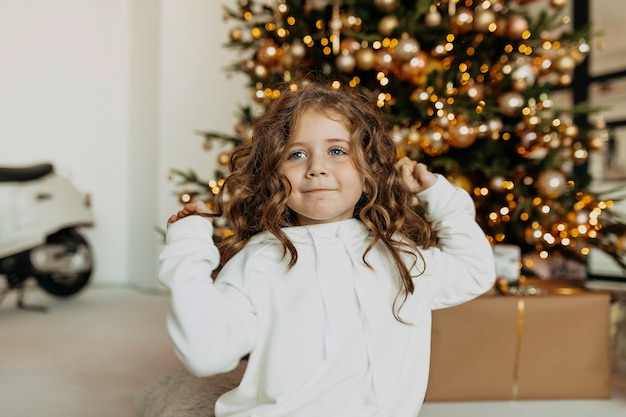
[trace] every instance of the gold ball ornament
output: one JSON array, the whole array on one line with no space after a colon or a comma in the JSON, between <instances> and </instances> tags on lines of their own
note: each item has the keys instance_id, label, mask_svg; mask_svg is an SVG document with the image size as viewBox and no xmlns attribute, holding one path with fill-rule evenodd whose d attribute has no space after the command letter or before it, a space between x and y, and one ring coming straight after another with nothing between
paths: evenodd
<instances>
[{"instance_id":1,"label":"gold ball ornament","mask_svg":"<svg viewBox=\"0 0 626 417\"><path fill-rule=\"evenodd\" d=\"M427 65L428 57L427 53L420 52L412 58L407 62L402 63L398 70L398 76L403 79L418 84L422 78L425 74L425 69Z\"/></svg>"},{"instance_id":2,"label":"gold ball ornament","mask_svg":"<svg viewBox=\"0 0 626 417\"><path fill-rule=\"evenodd\" d=\"M380 11L385 12L390 12L394 10L398 5L400 1L398 0L374 0L374 4Z\"/></svg>"},{"instance_id":3,"label":"gold ball ornament","mask_svg":"<svg viewBox=\"0 0 626 417\"><path fill-rule=\"evenodd\" d=\"M429 128L422 129L420 136L420 146L425 153L430 156L435 156L440 155L448 151L449 145L445 137L443 129L437 128Z\"/></svg>"},{"instance_id":4,"label":"gold ball ornament","mask_svg":"<svg viewBox=\"0 0 626 417\"><path fill-rule=\"evenodd\" d=\"M560 74L558 78L558 85L561 86L565 87L571 85L573 81L573 77L571 73L568 73L564 74Z\"/></svg>"},{"instance_id":5,"label":"gold ball ornament","mask_svg":"<svg viewBox=\"0 0 626 417\"><path fill-rule=\"evenodd\" d=\"M231 156L230 152L223 152L218 155L218 163L223 166L228 166L228 165L230 161L230 156Z\"/></svg>"},{"instance_id":6,"label":"gold ball ornament","mask_svg":"<svg viewBox=\"0 0 626 417\"><path fill-rule=\"evenodd\" d=\"M372 48L366 47L368 48L363 48L356 52L355 57L356 61L356 65L360 70L367 71L372 69L376 63L376 54Z\"/></svg>"},{"instance_id":7,"label":"gold ball ornament","mask_svg":"<svg viewBox=\"0 0 626 417\"><path fill-rule=\"evenodd\" d=\"M346 49L341 54L337 56L336 61L337 68L341 71L345 73L352 73L356 66L356 60L355 56L348 53Z\"/></svg>"},{"instance_id":8,"label":"gold ball ornament","mask_svg":"<svg viewBox=\"0 0 626 417\"><path fill-rule=\"evenodd\" d=\"M407 35L402 37L399 41L397 46L394 49L393 56L403 61L408 61L414 57L420 50L420 45L416 39Z\"/></svg>"},{"instance_id":9,"label":"gold ball ornament","mask_svg":"<svg viewBox=\"0 0 626 417\"><path fill-rule=\"evenodd\" d=\"M379 50L376 54L376 59L375 68L378 70L387 70L392 68L394 63L393 57L390 53L385 50Z\"/></svg>"},{"instance_id":10,"label":"gold ball ornament","mask_svg":"<svg viewBox=\"0 0 626 417\"><path fill-rule=\"evenodd\" d=\"M383 35L389 37L392 35L394 30L398 27L399 23L397 16L393 15L388 15L380 19L377 27L379 32Z\"/></svg>"},{"instance_id":11,"label":"gold ball ornament","mask_svg":"<svg viewBox=\"0 0 626 417\"><path fill-rule=\"evenodd\" d=\"M440 25L442 21L442 16L435 7L431 7L424 17L424 22L425 26L430 27L436 27Z\"/></svg>"},{"instance_id":12,"label":"gold ball ornament","mask_svg":"<svg viewBox=\"0 0 626 417\"><path fill-rule=\"evenodd\" d=\"M568 0L550 0L550 6L556 9L559 9L565 6L568 2Z\"/></svg>"},{"instance_id":13,"label":"gold ball ornament","mask_svg":"<svg viewBox=\"0 0 626 417\"><path fill-rule=\"evenodd\" d=\"M575 59L570 55L563 55L556 59L554 63L554 67L558 72L563 73L568 73L574 70L577 64Z\"/></svg>"},{"instance_id":14,"label":"gold ball ornament","mask_svg":"<svg viewBox=\"0 0 626 417\"><path fill-rule=\"evenodd\" d=\"M505 180L504 176L500 175L495 175L490 179L489 183L489 187L492 191L497 192L501 192L505 190L504 185Z\"/></svg>"},{"instance_id":15,"label":"gold ball ornament","mask_svg":"<svg viewBox=\"0 0 626 417\"><path fill-rule=\"evenodd\" d=\"M491 31L495 31L496 27L496 13L491 9L476 8L477 9L474 15L473 23L473 27L475 31L482 33L486 33Z\"/></svg>"},{"instance_id":16,"label":"gold ball ornament","mask_svg":"<svg viewBox=\"0 0 626 417\"><path fill-rule=\"evenodd\" d=\"M457 9L456 15L450 17L450 24L452 29L454 33L466 33L473 29L474 13L469 9L465 7L461 7Z\"/></svg>"},{"instance_id":17,"label":"gold ball ornament","mask_svg":"<svg viewBox=\"0 0 626 417\"><path fill-rule=\"evenodd\" d=\"M475 127L466 121L460 118L457 118L455 123L451 123L451 124L448 130L449 134L448 140L451 146L458 148L465 148L471 146L475 142L477 134Z\"/></svg>"},{"instance_id":18,"label":"gold ball ornament","mask_svg":"<svg viewBox=\"0 0 626 417\"><path fill-rule=\"evenodd\" d=\"M566 189L567 185L567 180L564 174L560 170L554 169L546 169L540 173L535 184L538 193L548 198L557 198L561 196Z\"/></svg>"},{"instance_id":19,"label":"gold ball ornament","mask_svg":"<svg viewBox=\"0 0 626 417\"><path fill-rule=\"evenodd\" d=\"M512 115L524 105L525 103L524 99L520 92L514 91L510 91L501 95L497 98L499 108L502 112L508 115Z\"/></svg>"},{"instance_id":20,"label":"gold ball ornament","mask_svg":"<svg viewBox=\"0 0 626 417\"><path fill-rule=\"evenodd\" d=\"M229 33L229 37L231 41L232 42L236 43L240 42L243 38L243 32L241 28L236 27L236 28L231 29Z\"/></svg>"},{"instance_id":21,"label":"gold ball ornament","mask_svg":"<svg viewBox=\"0 0 626 417\"><path fill-rule=\"evenodd\" d=\"M566 125L565 126L563 130L563 135L569 138L575 138L577 137L579 133L579 129L577 125L571 123Z\"/></svg>"},{"instance_id":22,"label":"gold ball ornament","mask_svg":"<svg viewBox=\"0 0 626 417\"><path fill-rule=\"evenodd\" d=\"M524 32L529 30L529 24L527 19L523 15L517 14L513 14L506 19L506 35L511 39L521 39Z\"/></svg>"},{"instance_id":23,"label":"gold ball ornament","mask_svg":"<svg viewBox=\"0 0 626 417\"><path fill-rule=\"evenodd\" d=\"M306 55L306 48L304 44L302 42L298 41L294 41L289 47L289 51L292 56L293 57L295 62L300 62Z\"/></svg>"},{"instance_id":24,"label":"gold ball ornament","mask_svg":"<svg viewBox=\"0 0 626 417\"><path fill-rule=\"evenodd\" d=\"M268 68L263 65L259 64L254 67L254 73L258 78L263 79L267 79L269 76L269 72Z\"/></svg>"},{"instance_id":25,"label":"gold ball ornament","mask_svg":"<svg viewBox=\"0 0 626 417\"><path fill-rule=\"evenodd\" d=\"M259 63L263 65L270 66L275 65L279 61L283 51L273 40L266 40L258 49L256 58Z\"/></svg>"}]
</instances>

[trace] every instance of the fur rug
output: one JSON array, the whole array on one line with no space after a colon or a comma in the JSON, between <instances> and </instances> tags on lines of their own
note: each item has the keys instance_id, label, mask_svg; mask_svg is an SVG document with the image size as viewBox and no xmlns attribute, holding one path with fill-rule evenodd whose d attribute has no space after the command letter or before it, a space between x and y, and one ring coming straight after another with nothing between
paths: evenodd
<instances>
[{"instance_id":1,"label":"fur rug","mask_svg":"<svg viewBox=\"0 0 626 417\"><path fill-rule=\"evenodd\" d=\"M136 405L144 417L214 417L214 406L217 399L223 394L237 386L241 380L246 362L242 362L236 369L228 373L202 378L196 377L182 367L162 376L141 390L136 397Z\"/></svg>"}]
</instances>

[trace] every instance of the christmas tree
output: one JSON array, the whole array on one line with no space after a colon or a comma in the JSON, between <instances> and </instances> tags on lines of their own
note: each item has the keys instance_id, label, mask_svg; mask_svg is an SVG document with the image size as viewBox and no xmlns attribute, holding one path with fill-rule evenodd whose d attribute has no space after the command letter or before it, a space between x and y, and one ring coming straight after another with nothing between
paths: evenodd
<instances>
[{"instance_id":1,"label":"christmas tree","mask_svg":"<svg viewBox=\"0 0 626 417\"><path fill-rule=\"evenodd\" d=\"M590 154L602 148L608 136L600 117L594 117L593 109L558 100L572 83L574 69L588 58L590 28L572 28L566 0L238 0L233 6L225 6L225 16L233 23L227 47L240 49L242 58L227 70L246 74L254 100L241 109L241 118L233 133L204 132L207 141L227 141L234 147L251 138L251 126L286 84L296 89L300 74L321 74L334 86L349 86L360 90L381 108L396 140L398 158L405 155L423 162L469 192L475 200L478 221L493 244L512 244L543 259L558 256L584 261L591 248L599 248L614 257L623 266L626 232L623 220L610 209L614 202L592 191L587 162ZM180 194L182 202L198 194L210 204L221 189L224 172L217 172L215 180L203 181L192 172L174 172L188 188ZM228 236L228 225L224 223L216 230L219 238ZM229 154L219 156L219 163L225 168ZM192 183L201 187L189 192ZM585 124L576 123L584 115Z\"/></svg>"}]
</instances>

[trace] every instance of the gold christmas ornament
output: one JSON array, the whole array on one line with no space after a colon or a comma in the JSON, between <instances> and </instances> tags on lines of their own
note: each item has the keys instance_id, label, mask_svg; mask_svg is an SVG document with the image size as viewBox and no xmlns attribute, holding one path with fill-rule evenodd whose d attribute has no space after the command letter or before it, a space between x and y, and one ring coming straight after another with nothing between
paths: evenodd
<instances>
[{"instance_id":1,"label":"gold christmas ornament","mask_svg":"<svg viewBox=\"0 0 626 417\"><path fill-rule=\"evenodd\" d=\"M557 198L561 196L567 187L567 180L564 174L560 170L552 169L546 169L540 173L535 184L538 193L548 198Z\"/></svg>"},{"instance_id":2,"label":"gold christmas ornament","mask_svg":"<svg viewBox=\"0 0 626 417\"><path fill-rule=\"evenodd\" d=\"M400 41L399 39L398 45L394 49L393 56L403 61L408 61L415 56L420 50L420 46L418 42L415 38L411 37L406 34L405 33Z\"/></svg>"},{"instance_id":3,"label":"gold christmas ornament","mask_svg":"<svg viewBox=\"0 0 626 417\"><path fill-rule=\"evenodd\" d=\"M496 13L491 9L485 9L478 7L474 15L473 24L474 30L481 33L486 33L491 31L495 31L496 25Z\"/></svg>"},{"instance_id":4,"label":"gold christmas ornament","mask_svg":"<svg viewBox=\"0 0 626 417\"><path fill-rule=\"evenodd\" d=\"M374 0L374 4L380 11L385 12L390 12L394 10L398 5L399 4L399 0Z\"/></svg>"},{"instance_id":5,"label":"gold christmas ornament","mask_svg":"<svg viewBox=\"0 0 626 417\"><path fill-rule=\"evenodd\" d=\"M376 63L376 54L372 48L366 47L368 48L363 48L356 52L355 58L356 60L356 65L360 70L367 71L372 69Z\"/></svg>"},{"instance_id":6,"label":"gold christmas ornament","mask_svg":"<svg viewBox=\"0 0 626 417\"><path fill-rule=\"evenodd\" d=\"M229 35L231 42L239 42L242 40L243 36L243 31L240 29L242 28L234 28L230 30Z\"/></svg>"},{"instance_id":7,"label":"gold christmas ornament","mask_svg":"<svg viewBox=\"0 0 626 417\"><path fill-rule=\"evenodd\" d=\"M563 55L556 59L554 63L554 67L558 72L563 73L568 73L574 70L577 64L575 59L570 55Z\"/></svg>"},{"instance_id":8,"label":"gold christmas ornament","mask_svg":"<svg viewBox=\"0 0 626 417\"><path fill-rule=\"evenodd\" d=\"M437 8L433 5L426 14L424 18L424 22L427 27L436 27L440 25L442 21L442 17Z\"/></svg>"},{"instance_id":9,"label":"gold christmas ornament","mask_svg":"<svg viewBox=\"0 0 626 417\"><path fill-rule=\"evenodd\" d=\"M390 53L385 50L379 50L376 54L376 61L375 68L379 70L387 70L393 67L393 57Z\"/></svg>"},{"instance_id":10,"label":"gold christmas ornament","mask_svg":"<svg viewBox=\"0 0 626 417\"><path fill-rule=\"evenodd\" d=\"M420 135L420 146L425 153L430 156L434 156L442 154L448 151L449 145L447 141L444 136L444 131L440 128L429 128L431 127L421 130Z\"/></svg>"},{"instance_id":11,"label":"gold christmas ornament","mask_svg":"<svg viewBox=\"0 0 626 417\"><path fill-rule=\"evenodd\" d=\"M292 56L293 57L295 62L298 62L302 60L306 55L306 48L304 44L302 42L298 41L294 41L289 47L289 51Z\"/></svg>"},{"instance_id":12,"label":"gold christmas ornament","mask_svg":"<svg viewBox=\"0 0 626 417\"><path fill-rule=\"evenodd\" d=\"M489 186L490 189L495 192L501 192L505 190L504 185L505 178L501 175L496 175L490 179Z\"/></svg>"},{"instance_id":13,"label":"gold christmas ornament","mask_svg":"<svg viewBox=\"0 0 626 417\"><path fill-rule=\"evenodd\" d=\"M397 72L399 77L408 81L411 81L416 84L420 84L420 82L425 75L425 71L427 64L428 60L428 56L425 52L420 52L408 61L401 64Z\"/></svg>"},{"instance_id":14,"label":"gold christmas ornament","mask_svg":"<svg viewBox=\"0 0 626 417\"><path fill-rule=\"evenodd\" d=\"M283 51L273 40L266 40L258 49L256 58L259 63L266 66L270 66L275 65L279 61Z\"/></svg>"},{"instance_id":15,"label":"gold christmas ornament","mask_svg":"<svg viewBox=\"0 0 626 417\"><path fill-rule=\"evenodd\" d=\"M377 27L379 32L383 35L388 37L392 36L394 30L398 27L399 23L397 16L393 15L387 15L380 20Z\"/></svg>"},{"instance_id":16,"label":"gold christmas ornament","mask_svg":"<svg viewBox=\"0 0 626 417\"><path fill-rule=\"evenodd\" d=\"M257 77L262 79L266 79L269 77L269 73L268 68L263 65L259 64L254 67L254 72Z\"/></svg>"},{"instance_id":17,"label":"gold christmas ornament","mask_svg":"<svg viewBox=\"0 0 626 417\"><path fill-rule=\"evenodd\" d=\"M498 101L499 109L504 113L508 115L512 115L524 105L525 103L523 96L519 92L515 91L511 91L503 94L498 97Z\"/></svg>"},{"instance_id":18,"label":"gold christmas ornament","mask_svg":"<svg viewBox=\"0 0 626 417\"><path fill-rule=\"evenodd\" d=\"M223 166L228 166L228 165L230 161L230 152L222 152L224 153L220 153L218 157L218 163Z\"/></svg>"},{"instance_id":19,"label":"gold christmas ornament","mask_svg":"<svg viewBox=\"0 0 626 417\"><path fill-rule=\"evenodd\" d=\"M476 129L469 123L461 118L457 118L450 126L448 130L449 134L448 140L451 146L458 148L464 148L468 147L472 145L476 139Z\"/></svg>"},{"instance_id":20,"label":"gold christmas ornament","mask_svg":"<svg viewBox=\"0 0 626 417\"><path fill-rule=\"evenodd\" d=\"M463 33L469 32L473 28L474 16L473 12L469 9L465 7L461 7L457 9L456 15L450 17L450 24L453 32L458 34Z\"/></svg>"},{"instance_id":21,"label":"gold christmas ornament","mask_svg":"<svg viewBox=\"0 0 626 417\"><path fill-rule=\"evenodd\" d=\"M521 39L524 32L529 30L528 20L523 16L519 14L513 14L506 19L506 32L507 36L511 39Z\"/></svg>"},{"instance_id":22,"label":"gold christmas ornament","mask_svg":"<svg viewBox=\"0 0 626 417\"><path fill-rule=\"evenodd\" d=\"M550 0L550 6L556 9L559 9L563 7L567 4L568 0Z\"/></svg>"},{"instance_id":23,"label":"gold christmas ornament","mask_svg":"<svg viewBox=\"0 0 626 417\"><path fill-rule=\"evenodd\" d=\"M336 61L337 68L341 71L347 73L352 73L356 66L356 58L352 55L345 49L342 53L337 56Z\"/></svg>"},{"instance_id":24,"label":"gold christmas ornament","mask_svg":"<svg viewBox=\"0 0 626 417\"><path fill-rule=\"evenodd\" d=\"M571 85L573 81L573 77L571 73L566 73L568 74L560 74L558 78L558 84L565 87Z\"/></svg>"}]
</instances>

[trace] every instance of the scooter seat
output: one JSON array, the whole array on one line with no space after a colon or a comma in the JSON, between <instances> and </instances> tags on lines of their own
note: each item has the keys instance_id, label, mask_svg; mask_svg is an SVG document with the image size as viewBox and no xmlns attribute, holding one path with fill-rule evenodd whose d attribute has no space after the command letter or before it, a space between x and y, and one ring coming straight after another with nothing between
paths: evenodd
<instances>
[{"instance_id":1,"label":"scooter seat","mask_svg":"<svg viewBox=\"0 0 626 417\"><path fill-rule=\"evenodd\" d=\"M6 167L0 166L0 182L22 182L37 179L53 172L53 165L49 163L43 163L34 165L21 167Z\"/></svg>"}]
</instances>

